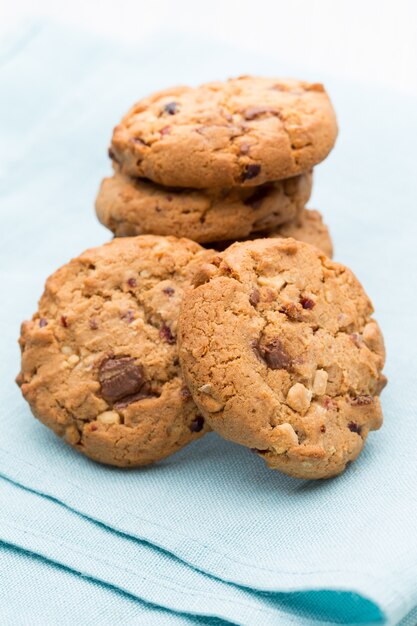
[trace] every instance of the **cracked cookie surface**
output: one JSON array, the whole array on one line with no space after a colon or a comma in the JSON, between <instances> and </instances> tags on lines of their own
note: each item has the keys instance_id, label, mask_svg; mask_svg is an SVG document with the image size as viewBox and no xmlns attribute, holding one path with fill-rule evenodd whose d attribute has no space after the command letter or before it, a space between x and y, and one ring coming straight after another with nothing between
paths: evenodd
<instances>
[{"instance_id":1,"label":"cracked cookie surface","mask_svg":"<svg viewBox=\"0 0 417 626\"><path fill-rule=\"evenodd\" d=\"M253 232L277 226L293 219L298 215L310 197L312 184L312 174L308 173L292 178L264 185L256 188L244 188L201 190L167 188L145 180L126 176L117 171L112 177L103 179L96 201L96 210L99 220L117 236L127 236L143 234L173 235L179 237L187 237L195 241L204 243L228 239L238 239L247 237Z\"/></svg>"},{"instance_id":2,"label":"cracked cookie surface","mask_svg":"<svg viewBox=\"0 0 417 626\"><path fill-rule=\"evenodd\" d=\"M97 461L122 467L148 464L168 456L206 432L207 427L181 377L176 340L178 313L183 290L188 286L201 263L211 257L211 252L186 239L143 236L134 238L115 239L111 243L88 250L61 268L49 278L33 319L22 324L20 343L22 352L21 372L17 381L35 416L78 450Z\"/></svg>"},{"instance_id":3,"label":"cracked cookie surface","mask_svg":"<svg viewBox=\"0 0 417 626\"><path fill-rule=\"evenodd\" d=\"M208 189L218 187L253 186L294 176L307 171L326 157L336 141L337 125L334 110L322 85L300 81L244 76L223 82L210 82L195 88L177 87L156 93L136 103L114 130L110 151L110 155L128 175L146 178L162 185Z\"/></svg>"},{"instance_id":4,"label":"cracked cookie surface","mask_svg":"<svg viewBox=\"0 0 417 626\"><path fill-rule=\"evenodd\" d=\"M381 372L385 357L383 338L376 321L372 319L372 305L361 285L349 269L330 260L314 247L291 239L259 239L232 245L222 253L199 275L197 284L187 293L181 309L179 327L180 360L186 381L197 404L211 426L224 437L256 450L270 467L299 478L326 478L342 472L347 463L358 456L370 430L378 429L382 422L379 394L386 381Z\"/></svg>"}]
</instances>

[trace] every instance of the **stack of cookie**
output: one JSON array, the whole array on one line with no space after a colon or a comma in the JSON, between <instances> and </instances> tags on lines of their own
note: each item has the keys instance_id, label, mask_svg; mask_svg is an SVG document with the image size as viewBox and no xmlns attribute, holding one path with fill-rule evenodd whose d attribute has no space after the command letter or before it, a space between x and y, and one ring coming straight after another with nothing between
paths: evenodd
<instances>
[{"instance_id":1,"label":"stack of cookie","mask_svg":"<svg viewBox=\"0 0 417 626\"><path fill-rule=\"evenodd\" d=\"M261 78L243 77L223 83L210 83L195 89L183 87L160 92L136 104L115 129L109 154L113 162L114 176L103 180L96 202L98 219L117 236L151 234L187 237L204 245L259 236L292 236L320 247L330 257L332 253L331 239L319 213L305 208L311 194L312 184L312 167L325 158L334 144L337 133L336 119L329 99L321 85Z\"/></svg>"},{"instance_id":2,"label":"stack of cookie","mask_svg":"<svg viewBox=\"0 0 417 626\"><path fill-rule=\"evenodd\" d=\"M22 368L17 380L35 415L73 447L99 462L123 467L143 465L160 460L213 429L226 438L256 451L271 467L300 478L325 478L339 473L360 453L369 431L378 428L383 420L378 396L383 386L384 343L378 325L372 318L372 306L360 283L347 268L330 260L332 243L319 213L305 208L311 192L312 168L329 154L337 135L336 118L323 86L303 82L244 77L193 88L177 88L158 93L136 104L115 130L110 151L115 174L102 182L96 203L97 217L117 235L112 242L85 252L50 276L36 314L21 326Z\"/></svg>"}]
</instances>

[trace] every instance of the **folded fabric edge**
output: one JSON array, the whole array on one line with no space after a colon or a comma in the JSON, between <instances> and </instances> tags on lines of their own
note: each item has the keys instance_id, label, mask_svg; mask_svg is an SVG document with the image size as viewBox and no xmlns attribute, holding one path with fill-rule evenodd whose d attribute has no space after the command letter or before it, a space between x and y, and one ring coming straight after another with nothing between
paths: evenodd
<instances>
[{"instance_id":1,"label":"folded fabric edge","mask_svg":"<svg viewBox=\"0 0 417 626\"><path fill-rule=\"evenodd\" d=\"M313 621L317 621L317 615L326 616L319 622L324 626L338 623L353 624L362 623L362 618L366 615L368 624L383 624L386 618L376 603L360 594L343 590L309 590L286 593L257 594L233 585L224 583L199 572L201 580L202 589L196 589L195 584L200 582L195 579L193 588L185 586L181 590L179 578L167 589L170 601L159 602L164 596L160 593L170 584L167 578L151 580L142 569L135 572L130 570L127 562L122 569L115 560L121 551L120 545L116 550L110 568L102 567L103 558L101 554L95 558L78 542L72 543L68 540L75 521L70 519L74 515L78 526L83 517L57 502L6 480L6 488L18 490L19 503L26 498L24 510L37 510L38 516L43 506L47 518L60 519L59 530L65 540L55 538L49 533L44 534L42 524L36 529L37 519L30 519L23 525L21 519L11 525L9 517L5 520L0 517L0 531L2 539L26 551L34 553L52 562L119 590L153 606L158 598L158 605L165 609L181 613L221 619L234 623L236 616L240 616L243 624L261 623L266 624L275 624L277 619L283 620L298 616L298 624L307 626ZM120 540L119 533L85 518L86 531L93 529L95 533L110 533ZM222 583L229 597L220 595ZM103 546L104 542L98 538L95 544ZM147 590L142 587L141 580L146 580ZM142 557L149 561L151 554L146 554ZM49 509L57 507L57 511L54 515ZM173 603L172 594L178 594ZM153 592L148 590L153 584Z\"/></svg>"},{"instance_id":2,"label":"folded fabric edge","mask_svg":"<svg viewBox=\"0 0 417 626\"><path fill-rule=\"evenodd\" d=\"M10 583L10 557L16 561L24 559L32 561L31 565L37 565L43 568L50 568L53 573L54 596L56 592L57 578L65 578L65 594L71 593L74 587L74 579L78 587L73 591L79 593L78 585L87 585L87 597L91 597L92 593L99 591L100 595L99 602L103 601L103 593L115 594L122 605L124 601L130 605L134 605L141 614L146 612L146 622L139 615L135 614L135 624L144 624L148 625L155 623L150 615L155 614L158 624L171 624L177 626L184 624L190 625L210 624L214 626L222 626L225 622L215 619L202 619L196 616L192 617L186 614L176 613L144 601L120 589L76 571L66 566L52 561L35 552L30 551L12 543L5 542L0 539L0 555L9 552L9 563L4 559L0 558L0 581L3 581L1 592L0 619L12 613L14 620L20 617L15 607L7 606L7 590L6 579ZM27 593L31 594L32 599L39 591L38 579L30 575L31 585L26 588L19 584L19 601L24 605L25 615L32 615L33 607L28 600ZM111 611L114 604L114 598L110 596L107 610ZM78 596L71 605L71 609L80 602ZM68 585L68 576L71 576L71 585ZM60 610L62 620L66 618ZM21 584L21 571L18 578ZM112 622L110 613L108 623ZM43 605L43 610L50 608ZM20 562L19 569L23 568ZM162 616L164 621L158 619ZM40 584L45 582L41 579Z\"/></svg>"}]
</instances>

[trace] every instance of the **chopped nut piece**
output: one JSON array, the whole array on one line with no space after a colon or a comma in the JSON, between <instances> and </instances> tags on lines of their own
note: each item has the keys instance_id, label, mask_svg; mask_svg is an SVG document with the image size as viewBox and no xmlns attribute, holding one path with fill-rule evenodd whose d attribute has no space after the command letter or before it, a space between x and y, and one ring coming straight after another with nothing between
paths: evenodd
<instances>
[{"instance_id":1,"label":"chopped nut piece","mask_svg":"<svg viewBox=\"0 0 417 626\"><path fill-rule=\"evenodd\" d=\"M312 392L300 383L295 383L289 390L286 401L288 405L296 411L305 412L309 407L311 402Z\"/></svg>"},{"instance_id":2,"label":"chopped nut piece","mask_svg":"<svg viewBox=\"0 0 417 626\"><path fill-rule=\"evenodd\" d=\"M79 442L81 437L79 432L76 426L74 425L69 425L65 430L65 440L71 445L75 445Z\"/></svg>"},{"instance_id":3,"label":"chopped nut piece","mask_svg":"<svg viewBox=\"0 0 417 626\"><path fill-rule=\"evenodd\" d=\"M97 421L103 424L119 424L121 420L119 414L115 411L105 411L97 416L96 421Z\"/></svg>"},{"instance_id":4,"label":"chopped nut piece","mask_svg":"<svg viewBox=\"0 0 417 626\"><path fill-rule=\"evenodd\" d=\"M73 352L72 348L68 346L64 346L61 348L61 352L66 355L71 355Z\"/></svg>"},{"instance_id":5,"label":"chopped nut piece","mask_svg":"<svg viewBox=\"0 0 417 626\"><path fill-rule=\"evenodd\" d=\"M285 423L275 427L273 433L274 442L272 447L275 452L279 454L283 454L290 448L299 444L298 437L293 427L289 423Z\"/></svg>"},{"instance_id":6,"label":"chopped nut piece","mask_svg":"<svg viewBox=\"0 0 417 626\"><path fill-rule=\"evenodd\" d=\"M205 393L210 393L210 392L212 388L211 384L207 384L209 383L202 385L199 389L200 392Z\"/></svg>"},{"instance_id":7,"label":"chopped nut piece","mask_svg":"<svg viewBox=\"0 0 417 626\"><path fill-rule=\"evenodd\" d=\"M324 395L326 391L328 376L327 372L322 369L318 369L315 375L313 385L313 394L319 396Z\"/></svg>"},{"instance_id":8,"label":"chopped nut piece","mask_svg":"<svg viewBox=\"0 0 417 626\"><path fill-rule=\"evenodd\" d=\"M331 303L333 300L333 295L331 291L327 290L326 292L325 290L325 296L326 302Z\"/></svg>"},{"instance_id":9,"label":"chopped nut piece","mask_svg":"<svg viewBox=\"0 0 417 626\"><path fill-rule=\"evenodd\" d=\"M80 358L78 355L74 354L73 353L70 357L69 355L68 361L70 365L75 365L79 362Z\"/></svg>"},{"instance_id":10,"label":"chopped nut piece","mask_svg":"<svg viewBox=\"0 0 417 626\"><path fill-rule=\"evenodd\" d=\"M259 276L258 279L258 284L261 286L266 286L277 289L278 291L282 288L286 281L280 276L271 277L267 277Z\"/></svg>"}]
</instances>

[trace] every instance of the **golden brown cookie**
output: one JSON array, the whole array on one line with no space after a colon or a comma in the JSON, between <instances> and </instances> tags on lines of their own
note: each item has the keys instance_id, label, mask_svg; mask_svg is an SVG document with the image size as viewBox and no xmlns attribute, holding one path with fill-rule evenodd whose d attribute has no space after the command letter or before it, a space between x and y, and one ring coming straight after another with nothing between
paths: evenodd
<instances>
[{"instance_id":1,"label":"golden brown cookie","mask_svg":"<svg viewBox=\"0 0 417 626\"><path fill-rule=\"evenodd\" d=\"M295 218L288 222L269 230L253 234L249 239L264 238L286 238L291 237L299 241L303 241L318 248L331 258L333 254L333 243L327 226L324 224L322 216L317 210L303 208ZM212 242L210 245L218 251L223 251L235 242L233 239L226 241Z\"/></svg>"},{"instance_id":2,"label":"golden brown cookie","mask_svg":"<svg viewBox=\"0 0 417 626\"><path fill-rule=\"evenodd\" d=\"M330 259L333 255L333 245L329 230L323 221L320 211L303 208L294 219L277 227L272 229L264 235L270 237L280 237L287 238L291 237L295 239L315 246L325 253Z\"/></svg>"},{"instance_id":3,"label":"golden brown cookie","mask_svg":"<svg viewBox=\"0 0 417 626\"><path fill-rule=\"evenodd\" d=\"M233 244L198 276L198 284L187 293L181 308L179 328L180 359L185 378L197 404L211 426L224 437L257 450L271 467L300 478L326 478L342 472L348 462L354 460L361 451L369 431L379 428L382 422L379 394L386 380L381 373L385 357L383 338L376 321L372 319L372 305L361 285L349 269L328 259L317 248L293 239L264 239Z\"/></svg>"},{"instance_id":4,"label":"golden brown cookie","mask_svg":"<svg viewBox=\"0 0 417 626\"><path fill-rule=\"evenodd\" d=\"M203 243L221 240L245 238L253 232L280 225L293 219L298 215L310 197L312 184L311 173L254 188L244 188L201 190L166 188L146 180L128 177L117 171L112 177L103 179L96 202L96 210L99 220L117 236L127 236L143 234L171 235L188 238Z\"/></svg>"},{"instance_id":5,"label":"golden brown cookie","mask_svg":"<svg viewBox=\"0 0 417 626\"><path fill-rule=\"evenodd\" d=\"M211 253L190 240L149 236L115 239L111 243L86 251L56 272L48 279L36 313L31 321L23 322L20 342L22 353L21 371L18 382L36 417L77 449L96 461L122 467L148 464L168 456L206 432L207 428L183 381L179 366L176 339L179 306L184 288L188 287L199 265L209 258Z\"/></svg>"},{"instance_id":6,"label":"golden brown cookie","mask_svg":"<svg viewBox=\"0 0 417 626\"><path fill-rule=\"evenodd\" d=\"M326 157L336 141L337 125L334 110L322 85L293 80L244 76L223 82L211 82L195 88L176 87L159 92L136 103L114 130L110 154L126 174L149 179L162 185L208 189L217 187L258 186L264 183L294 176L307 171Z\"/></svg>"}]
</instances>

